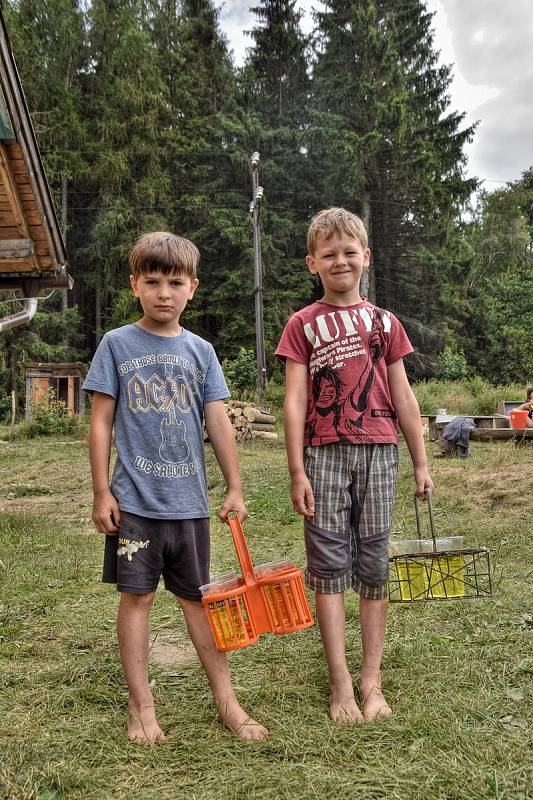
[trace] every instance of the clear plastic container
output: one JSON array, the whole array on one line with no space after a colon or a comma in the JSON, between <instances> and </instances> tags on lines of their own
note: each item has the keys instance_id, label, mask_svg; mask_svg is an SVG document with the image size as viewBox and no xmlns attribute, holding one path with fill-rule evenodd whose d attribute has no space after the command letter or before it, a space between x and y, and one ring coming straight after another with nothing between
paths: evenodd
<instances>
[{"instance_id":1,"label":"clear plastic container","mask_svg":"<svg viewBox=\"0 0 533 800\"><path fill-rule=\"evenodd\" d=\"M447 553L447 555L435 555L433 539L422 539L395 541L389 542L389 556L396 556L395 567L402 600L422 600L426 598L447 598L464 596L464 556L460 554L453 556L453 552L462 550L464 543L464 536L453 536L436 538L436 553ZM405 554L405 559L401 558Z\"/></svg>"},{"instance_id":2,"label":"clear plastic container","mask_svg":"<svg viewBox=\"0 0 533 800\"><path fill-rule=\"evenodd\" d=\"M395 563L397 579L402 600L423 600L427 597L440 598L464 596L464 555L446 555L436 556L432 539L405 539L400 541L389 541L389 556L397 556ZM436 553L452 553L463 548L464 536L446 536L435 540ZM405 560L400 556L406 556Z\"/></svg>"},{"instance_id":3,"label":"clear plastic container","mask_svg":"<svg viewBox=\"0 0 533 800\"><path fill-rule=\"evenodd\" d=\"M243 579L234 572L228 572L224 573L213 575L211 581L207 584L200 586L199 588L203 596L217 593L230 592L243 584Z\"/></svg>"},{"instance_id":4,"label":"clear plastic container","mask_svg":"<svg viewBox=\"0 0 533 800\"><path fill-rule=\"evenodd\" d=\"M389 540L389 557L407 554L429 553L434 552L433 539L413 539L411 540ZM464 536L451 536L436 539L436 548L437 552L453 551L462 549L464 544Z\"/></svg>"},{"instance_id":5,"label":"clear plastic container","mask_svg":"<svg viewBox=\"0 0 533 800\"><path fill-rule=\"evenodd\" d=\"M436 538L436 544L437 552L460 550L463 548L464 542L464 536L449 536L451 537ZM420 541L424 542L421 546L421 552L433 552L433 539L426 539Z\"/></svg>"},{"instance_id":6,"label":"clear plastic container","mask_svg":"<svg viewBox=\"0 0 533 800\"><path fill-rule=\"evenodd\" d=\"M257 578L263 578L292 569L294 569L294 565L287 560L279 560L264 563L255 567L255 574Z\"/></svg>"},{"instance_id":7,"label":"clear plastic container","mask_svg":"<svg viewBox=\"0 0 533 800\"><path fill-rule=\"evenodd\" d=\"M411 540L389 540L389 557L406 554L418 554L420 551L421 539L413 539Z\"/></svg>"}]
</instances>

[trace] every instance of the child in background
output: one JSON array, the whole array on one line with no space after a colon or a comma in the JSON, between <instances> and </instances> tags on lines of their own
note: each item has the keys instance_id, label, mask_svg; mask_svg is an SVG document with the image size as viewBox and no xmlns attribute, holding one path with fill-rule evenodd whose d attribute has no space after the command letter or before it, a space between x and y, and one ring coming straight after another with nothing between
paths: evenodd
<instances>
[{"instance_id":1,"label":"child in background","mask_svg":"<svg viewBox=\"0 0 533 800\"><path fill-rule=\"evenodd\" d=\"M528 410L528 416L526 420L526 428L533 428L533 387L528 387L526 394L526 401L517 407L519 410Z\"/></svg>"},{"instance_id":2,"label":"child in background","mask_svg":"<svg viewBox=\"0 0 533 800\"><path fill-rule=\"evenodd\" d=\"M311 273L320 276L324 291L323 299L294 314L287 324L275 353L286 362L285 433L293 506L303 517L307 558L306 583L315 592L317 614L329 672L329 713L332 720L352 724L393 713L381 691L381 662L384 646L387 612L388 544L395 493L398 458L397 422L401 427L413 462L417 496L422 499L434 487L428 472L419 408L404 369L403 360L413 349L403 328L395 316L360 297L359 286L362 270L368 267L370 256L366 231L360 218L342 208L331 208L316 214L309 227L307 264ZM357 704L345 653L345 618L344 593L351 586L360 596L362 659L359 687L361 710Z\"/></svg>"}]
</instances>

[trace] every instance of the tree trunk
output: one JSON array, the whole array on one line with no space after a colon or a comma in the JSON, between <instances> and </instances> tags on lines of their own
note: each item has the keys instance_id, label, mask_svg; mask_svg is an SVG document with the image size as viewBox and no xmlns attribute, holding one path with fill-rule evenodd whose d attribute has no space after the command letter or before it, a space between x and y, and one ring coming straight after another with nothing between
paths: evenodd
<instances>
[{"instance_id":1,"label":"tree trunk","mask_svg":"<svg viewBox=\"0 0 533 800\"><path fill-rule=\"evenodd\" d=\"M102 281L100 273L97 278L95 289L95 342L97 347L101 339L102 319Z\"/></svg>"},{"instance_id":2,"label":"tree trunk","mask_svg":"<svg viewBox=\"0 0 533 800\"><path fill-rule=\"evenodd\" d=\"M63 174L61 181L61 231L66 246L67 230L68 206L68 182L67 177ZM68 308L68 290L65 288L62 292L62 312L66 311Z\"/></svg>"},{"instance_id":3,"label":"tree trunk","mask_svg":"<svg viewBox=\"0 0 533 800\"><path fill-rule=\"evenodd\" d=\"M367 298L371 302L375 303L376 294L375 291L375 277L372 259L368 269L363 271L361 279L360 292L362 296ZM368 234L369 243L369 247L372 248L371 227L371 205L370 194L365 190L362 195L361 202L361 217Z\"/></svg>"}]
</instances>

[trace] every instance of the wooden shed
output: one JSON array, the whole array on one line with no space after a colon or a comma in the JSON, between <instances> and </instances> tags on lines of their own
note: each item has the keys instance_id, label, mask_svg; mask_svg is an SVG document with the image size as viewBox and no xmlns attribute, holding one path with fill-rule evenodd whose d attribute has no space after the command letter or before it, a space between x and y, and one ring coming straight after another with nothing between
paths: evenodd
<instances>
[{"instance_id":1,"label":"wooden shed","mask_svg":"<svg viewBox=\"0 0 533 800\"><path fill-rule=\"evenodd\" d=\"M27 363L23 365L25 376L26 393L25 418L31 419L34 406L38 403L48 405L51 391L55 400L64 402L68 414L83 414L85 407L85 396L81 389L86 371L86 366L80 362L71 363Z\"/></svg>"},{"instance_id":2,"label":"wooden shed","mask_svg":"<svg viewBox=\"0 0 533 800\"><path fill-rule=\"evenodd\" d=\"M25 297L36 297L41 289L51 287L70 288L72 283L68 273L65 247L53 205L38 146L10 45L3 17L0 11L0 290L20 289Z\"/></svg>"}]
</instances>

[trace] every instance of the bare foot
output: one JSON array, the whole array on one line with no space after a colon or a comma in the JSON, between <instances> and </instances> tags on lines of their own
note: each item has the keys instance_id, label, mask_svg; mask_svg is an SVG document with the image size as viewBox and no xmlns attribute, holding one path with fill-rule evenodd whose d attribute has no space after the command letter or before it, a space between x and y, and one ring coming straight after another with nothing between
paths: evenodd
<instances>
[{"instance_id":1,"label":"bare foot","mask_svg":"<svg viewBox=\"0 0 533 800\"><path fill-rule=\"evenodd\" d=\"M128 705L128 738L132 741L145 746L150 746L157 742L165 742L166 738L162 730L158 725L155 713L155 709L153 705L145 705L138 707L130 702Z\"/></svg>"},{"instance_id":2,"label":"bare foot","mask_svg":"<svg viewBox=\"0 0 533 800\"><path fill-rule=\"evenodd\" d=\"M242 708L236 698L231 698L217 704L220 718L224 725L239 737L246 740L260 740L265 739L268 735L268 730L249 716Z\"/></svg>"},{"instance_id":3,"label":"bare foot","mask_svg":"<svg viewBox=\"0 0 533 800\"><path fill-rule=\"evenodd\" d=\"M352 683L351 676L347 672L347 676L339 680L330 680L329 715L332 721L350 725L357 724L363 722L363 716L355 701L354 691Z\"/></svg>"},{"instance_id":4,"label":"bare foot","mask_svg":"<svg viewBox=\"0 0 533 800\"><path fill-rule=\"evenodd\" d=\"M364 693L361 687L363 715L365 721L374 721L380 716L387 717L392 715L392 710L385 699L379 685L374 685Z\"/></svg>"}]
</instances>

